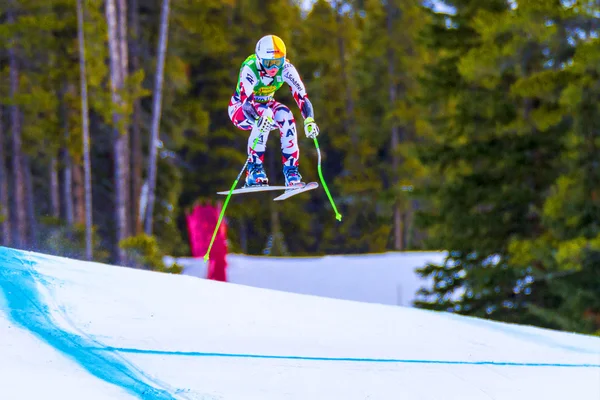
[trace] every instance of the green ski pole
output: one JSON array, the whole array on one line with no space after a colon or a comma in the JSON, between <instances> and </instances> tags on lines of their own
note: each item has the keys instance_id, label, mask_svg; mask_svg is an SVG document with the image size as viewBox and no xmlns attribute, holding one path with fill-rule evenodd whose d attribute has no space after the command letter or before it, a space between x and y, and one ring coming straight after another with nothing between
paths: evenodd
<instances>
[{"instance_id":1,"label":"green ski pole","mask_svg":"<svg viewBox=\"0 0 600 400\"><path fill-rule=\"evenodd\" d=\"M205 264L208 261L210 252L217 234L219 228L223 218L229 201L233 191L237 185L242 174L246 168L248 163L248 156L244 165L242 169L239 173L232 185L225 201L219 217L208 248L206 253L204 257ZM252 150L253 150L261 136L260 134L254 141L252 146Z\"/></svg>"},{"instance_id":2,"label":"green ski pole","mask_svg":"<svg viewBox=\"0 0 600 400\"><path fill-rule=\"evenodd\" d=\"M336 214L336 218L339 222L340 221L342 220L342 216L338 211L325 181L322 173L321 164L321 153L320 151L318 142L316 137L314 137L314 142L317 150L318 156L318 172L321 181L335 213Z\"/></svg>"}]
</instances>

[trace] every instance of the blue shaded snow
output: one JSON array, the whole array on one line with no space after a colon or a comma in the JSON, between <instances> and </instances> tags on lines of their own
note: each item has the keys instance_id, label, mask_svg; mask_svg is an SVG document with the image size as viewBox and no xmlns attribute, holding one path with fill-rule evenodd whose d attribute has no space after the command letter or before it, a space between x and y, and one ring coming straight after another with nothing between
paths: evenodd
<instances>
[{"instance_id":1,"label":"blue shaded snow","mask_svg":"<svg viewBox=\"0 0 600 400\"><path fill-rule=\"evenodd\" d=\"M0 309L5 311L14 324L31 332L49 345L71 358L93 375L111 384L117 385L133 395L146 399L167 400L176 399L166 390L156 388L145 382L142 373L119 357L117 353L98 347L99 343L93 340L66 331L57 325L53 320L48 306L44 301L38 290L38 282L43 282L42 277L34 268L36 263L25 258L24 253L0 246Z\"/></svg>"}]
</instances>

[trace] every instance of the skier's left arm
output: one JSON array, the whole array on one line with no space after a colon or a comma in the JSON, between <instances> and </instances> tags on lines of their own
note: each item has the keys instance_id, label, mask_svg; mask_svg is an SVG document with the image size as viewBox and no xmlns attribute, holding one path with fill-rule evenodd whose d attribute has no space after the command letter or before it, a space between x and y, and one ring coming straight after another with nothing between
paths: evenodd
<instances>
[{"instance_id":1,"label":"skier's left arm","mask_svg":"<svg viewBox=\"0 0 600 400\"><path fill-rule=\"evenodd\" d=\"M283 75L284 80L289 86L295 101L299 108L304 119L304 127L305 133L308 138L315 138L319 133L319 129L314 120L314 110L312 104L309 99L307 93L306 88L295 67L287 61L284 66Z\"/></svg>"}]
</instances>

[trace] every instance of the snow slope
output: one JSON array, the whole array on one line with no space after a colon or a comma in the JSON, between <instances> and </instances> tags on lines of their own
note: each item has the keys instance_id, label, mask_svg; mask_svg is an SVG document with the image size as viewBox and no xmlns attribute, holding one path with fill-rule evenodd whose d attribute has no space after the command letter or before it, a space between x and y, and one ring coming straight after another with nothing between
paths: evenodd
<instances>
[{"instance_id":1,"label":"snow slope","mask_svg":"<svg viewBox=\"0 0 600 400\"><path fill-rule=\"evenodd\" d=\"M347 300L393 305L411 306L421 286L430 286L429 282L418 275L415 270L424 266L429 262L442 263L446 256L446 252L393 252L381 254L346 255L335 255L320 257L282 258L228 254L227 259L227 274L229 282L256 287L280 290L288 292L321 296ZM206 266L202 259L194 258L165 259L170 264L175 261L184 267L183 274L202 278L206 278Z\"/></svg>"},{"instance_id":2,"label":"snow slope","mask_svg":"<svg viewBox=\"0 0 600 400\"><path fill-rule=\"evenodd\" d=\"M411 308L358 302L289 293L229 283L135 270L0 248L0 397L4 399L276 399L405 399L418 400L461 399L561 399L596 400L600 398L600 338L504 324Z\"/></svg>"}]
</instances>

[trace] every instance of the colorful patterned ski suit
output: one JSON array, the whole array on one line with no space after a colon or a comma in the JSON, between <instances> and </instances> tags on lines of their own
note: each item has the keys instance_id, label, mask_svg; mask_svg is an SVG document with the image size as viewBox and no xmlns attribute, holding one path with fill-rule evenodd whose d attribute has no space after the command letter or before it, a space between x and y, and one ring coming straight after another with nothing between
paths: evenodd
<instances>
[{"instance_id":1,"label":"colorful patterned ski suit","mask_svg":"<svg viewBox=\"0 0 600 400\"><path fill-rule=\"evenodd\" d=\"M251 147L259 132L255 126L255 122L267 108L271 108L280 131L282 158L283 165L296 167L299 163L299 150L296 126L293 114L288 107L274 100L274 94L285 83L289 86L295 100L301 112L303 118L314 117L313 109L307 95L305 87L295 67L287 59L284 65L275 76L271 77L260 69L256 56L252 54L246 59L241 67L235 92L231 98L228 109L230 119L237 128L244 130L252 130L248 139L248 156L250 162L263 163L268 133L257 142L254 151L251 151Z\"/></svg>"}]
</instances>

